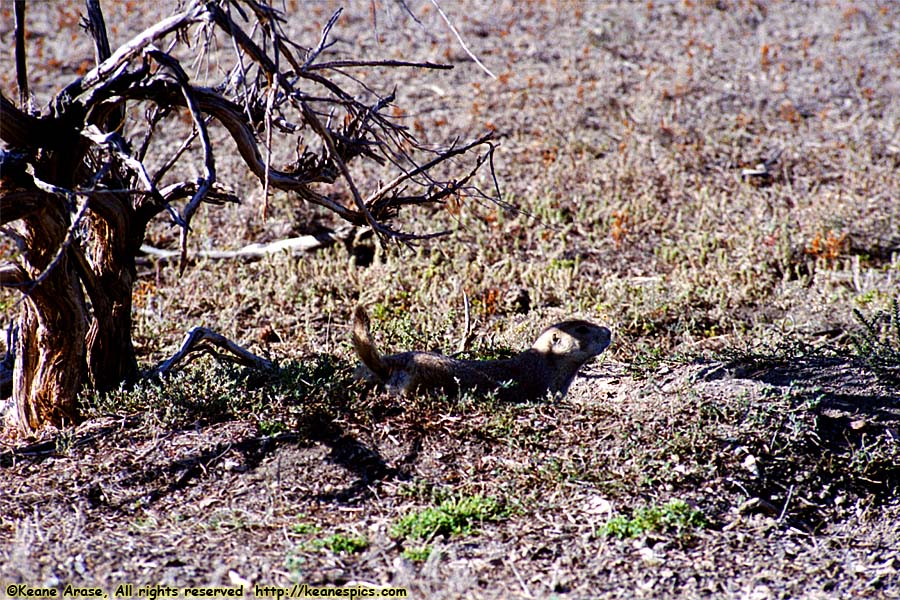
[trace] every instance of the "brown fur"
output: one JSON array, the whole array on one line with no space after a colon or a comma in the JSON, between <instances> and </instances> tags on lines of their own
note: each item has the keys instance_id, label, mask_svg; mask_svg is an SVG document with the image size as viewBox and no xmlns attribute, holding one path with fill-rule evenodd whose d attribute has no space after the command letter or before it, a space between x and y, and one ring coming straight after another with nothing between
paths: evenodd
<instances>
[{"instance_id":1,"label":"brown fur","mask_svg":"<svg viewBox=\"0 0 900 600\"><path fill-rule=\"evenodd\" d=\"M386 385L391 393L441 392L453 395L468 391L482 394L496 391L502 400L529 400L543 397L547 395L564 396L579 369L607 348L611 340L610 329L579 320L566 321L550 326L542 332L531 348L509 359L476 361L455 359L444 355L426 352L407 352L385 356L381 356L371 339L368 317L363 307L359 306L355 309L352 333L353 346L372 377Z\"/></svg>"}]
</instances>

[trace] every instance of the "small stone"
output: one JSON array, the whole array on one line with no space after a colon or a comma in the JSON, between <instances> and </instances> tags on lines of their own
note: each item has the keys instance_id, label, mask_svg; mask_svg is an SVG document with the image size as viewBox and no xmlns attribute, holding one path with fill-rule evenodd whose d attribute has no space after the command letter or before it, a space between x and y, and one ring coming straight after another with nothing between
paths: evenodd
<instances>
[{"instance_id":1,"label":"small stone","mask_svg":"<svg viewBox=\"0 0 900 600\"><path fill-rule=\"evenodd\" d=\"M759 467L756 459L754 455L748 454L742 462L742 466L756 477L760 477Z\"/></svg>"},{"instance_id":2,"label":"small stone","mask_svg":"<svg viewBox=\"0 0 900 600\"><path fill-rule=\"evenodd\" d=\"M642 547L638 552L641 558L644 563L650 566L654 566L660 563L659 557L655 553L652 548L646 547Z\"/></svg>"}]
</instances>

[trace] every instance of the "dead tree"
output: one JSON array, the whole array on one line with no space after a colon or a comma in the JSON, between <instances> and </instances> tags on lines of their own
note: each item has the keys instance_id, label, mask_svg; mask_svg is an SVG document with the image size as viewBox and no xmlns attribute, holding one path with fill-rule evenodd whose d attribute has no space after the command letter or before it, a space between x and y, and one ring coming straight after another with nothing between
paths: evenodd
<instances>
[{"instance_id":1,"label":"dead tree","mask_svg":"<svg viewBox=\"0 0 900 600\"><path fill-rule=\"evenodd\" d=\"M60 426L77 421L76 396L84 384L103 392L140 377L132 341L132 293L136 278L135 261L151 220L166 217L181 228L180 261L184 270L191 220L201 203L216 204L239 201L220 181L212 142L209 128L221 126L231 138L242 161L266 189L287 190L297 201L317 204L353 224L372 228L382 240L410 241L417 237L389 225L403 206L443 202L461 194L489 199L471 183L477 170L492 157L494 146L489 136L439 150L425 149L403 125L384 113L394 95L380 95L346 72L353 69L414 68L444 69L445 65L396 61L328 61L329 33L341 11L327 23L317 46L305 47L288 38L283 31L284 15L258 0L197 0L111 51L98 0L87 0L86 28L95 42L96 66L61 90L43 111L30 111L25 50L25 3L16 0L16 59L19 105L0 94L0 231L17 244L19 255L0 264L0 285L22 292L10 352L13 362L11 377L18 427L27 434L47 425ZM190 81L176 55L191 38L194 57L210 48L213 37L230 49L227 78L213 85L201 86ZM177 149L153 145L163 124L176 122L177 114L188 114L193 124ZM365 194L354 178L352 167L362 163L381 165L388 173L384 183ZM194 180L171 181L174 165L194 157L202 174ZM184 346L202 339L232 353L235 346L212 332L193 330ZM453 157L473 157L454 178L434 174ZM297 149L289 167L275 168L270 159L274 147ZM132 106L144 107L145 120L137 126L125 116ZM349 194L342 198L333 185L341 179ZM152 373L172 367L169 360Z\"/></svg>"}]
</instances>

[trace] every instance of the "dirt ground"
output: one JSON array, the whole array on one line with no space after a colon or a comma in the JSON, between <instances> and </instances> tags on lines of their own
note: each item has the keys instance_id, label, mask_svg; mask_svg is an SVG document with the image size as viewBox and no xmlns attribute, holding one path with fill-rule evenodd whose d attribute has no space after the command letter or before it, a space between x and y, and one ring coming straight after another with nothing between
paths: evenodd
<instances>
[{"instance_id":1,"label":"dirt ground","mask_svg":"<svg viewBox=\"0 0 900 600\"><path fill-rule=\"evenodd\" d=\"M400 3L348 4L335 29L337 55L445 61L456 66L451 73L392 72L365 80L398 93L396 102L427 142L437 143L494 129L501 142L495 164L504 199L522 210L511 214L488 204L401 214L396 223L419 233L450 228L450 236L411 248L332 247L301 257L279 256L253 263L199 261L180 277L175 266L143 262L135 304L135 339L145 368L172 352L188 326L206 324L280 363L279 374L255 374L204 359L163 382L147 382L102 398L85 391L81 425L37 439L0 439L0 582L43 587L196 586L255 586L403 587L412 598L900 598L900 326L890 314L900 281L900 5L889 2L758 3L754 2L465 2L440 2L470 49L498 76L492 80L472 62L430 2L406 3L422 24L412 21ZM564 400L503 405L489 398L395 398L355 381L346 323L357 301L371 306L376 338L384 348L454 350L463 330L463 291L471 301L474 355L523 349L543 326L570 315L608 324L616 333L608 353L583 370ZM194 248L232 248L337 227L337 219L273 194L268 219L261 219L259 184L225 156L244 204L202 211L195 223ZM33 88L41 106L93 55L76 22L81 3L31 3ZM416 538L397 529L404 518L464 497L492 507L461 530ZM176 4L136 1L107 4L112 41L119 44ZM312 45L336 5L286 1L287 29ZM651 524L623 537L610 527L681 500L698 519ZM148 244L174 247L178 231L162 222L151 230ZM16 98L11 53L5 52L0 83L7 97ZM12 49L12 19L5 4L0 37ZM0 297L9 319L15 297Z\"/></svg>"},{"instance_id":2,"label":"dirt ground","mask_svg":"<svg viewBox=\"0 0 900 600\"><path fill-rule=\"evenodd\" d=\"M857 440L895 440L900 427L900 387L880 386L866 369L837 359L796 364L747 365L718 363L663 369L638 382L622 372L622 365L606 364L587 370L565 402L502 407L502 419L489 407L411 409L386 398L386 414L373 423L331 423L314 433L261 436L253 424L239 420L164 430L140 416L95 418L69 433L63 450L56 439L1 454L6 490L0 503L5 524L3 579L51 586L63 581L112 589L119 583L234 586L240 581L274 584L405 586L413 597L700 597L786 598L895 597L900 589L900 504L896 496L897 462L852 472L835 462L852 461ZM423 485L452 486L462 483L484 494L505 497L513 510L507 520L480 524L475 535L432 540L430 558L417 564L400 555L403 543L390 536L390 525L420 499L408 492ZM600 532L612 513L668 496L681 498L704 511L710 525L683 536L661 531L623 541ZM316 548L311 531L342 531L367 538L366 550L347 555Z\"/></svg>"}]
</instances>

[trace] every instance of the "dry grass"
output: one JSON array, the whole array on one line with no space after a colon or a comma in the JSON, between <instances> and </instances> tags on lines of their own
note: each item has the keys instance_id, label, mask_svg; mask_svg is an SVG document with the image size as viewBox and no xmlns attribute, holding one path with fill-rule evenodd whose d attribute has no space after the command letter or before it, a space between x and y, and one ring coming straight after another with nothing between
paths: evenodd
<instances>
[{"instance_id":1,"label":"dry grass","mask_svg":"<svg viewBox=\"0 0 900 600\"><path fill-rule=\"evenodd\" d=\"M900 596L898 517L900 390L852 341L867 330L852 310L869 319L890 309L900 281L900 8L892 3L821 3L814 11L788 3L709 2L628 4L529 3L524 10L465 1L444 6L469 44L499 76L489 81L466 57L428 3L410 5L423 21L423 31L394 4L381 6L375 27L367 8L349 6L339 25L339 54L451 61L457 68L449 74L387 72L379 88L398 86L398 105L412 126L433 144L494 128L503 140L496 166L504 195L521 213L472 202L402 214L405 230L453 230L450 236L412 248L333 248L297 259L282 256L254 263L200 263L178 278L175 267L145 268L135 302L136 340L147 366L173 350L188 326L206 325L282 362L284 373L270 380L203 362L170 381L101 399L84 396L89 421L46 445L0 453L7 490L0 502L0 578L26 582L228 584L230 571L255 582L341 585L356 582L408 586L416 597L698 597L795 597ZM489 399L393 399L353 383L347 321L356 301L372 305L376 335L384 348L454 351L464 334L464 292L472 304L474 354L519 349L549 322L575 315L615 327L616 337L607 355L559 404L499 405ZM333 219L278 194L269 200L269 220L262 221L260 189L234 162L235 184L246 200L240 207L208 208L195 219L194 247L232 248L334 225ZM28 7L35 20L32 66L40 101L68 80L92 52L69 18L73 6L47 3ZM390 535L403 516L437 508L451 497L495 500L505 514L462 532L413 542ZM635 519L676 499L701 512L707 526L647 531L634 539L603 535L610 518ZM312 44L331 10L325 3L301 11L290 2L290 28ZM114 3L106 20L137 27L139 19L127 3ZM160 221L149 236L153 246L174 244L174 228ZM776 156L768 177L743 180L740 173ZM12 96L8 53L0 84ZM1 36L10 40L12 18L4 13ZM113 43L128 35L120 24Z\"/></svg>"}]
</instances>

